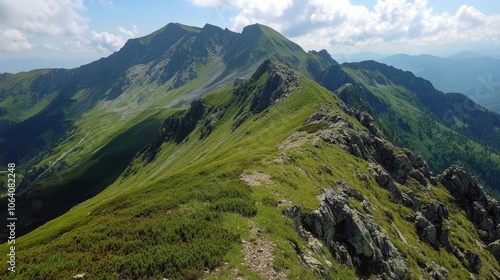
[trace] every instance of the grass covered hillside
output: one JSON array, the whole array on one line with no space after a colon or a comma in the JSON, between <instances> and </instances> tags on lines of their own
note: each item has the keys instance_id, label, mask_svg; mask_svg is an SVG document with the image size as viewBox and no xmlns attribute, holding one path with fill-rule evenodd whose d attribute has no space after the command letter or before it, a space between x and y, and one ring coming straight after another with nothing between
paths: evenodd
<instances>
[{"instance_id":1,"label":"grass covered hillside","mask_svg":"<svg viewBox=\"0 0 500 280\"><path fill-rule=\"evenodd\" d=\"M84 274L85 279L337 279L369 278L404 279L434 278L467 279L473 276L484 280L500 276L500 265L487 247L500 233L482 225L491 223L498 224L497 206L487 198L470 175L461 169L451 169L437 177L431 177L427 163L409 150L399 148L385 140L369 114L352 111L332 93L284 63L266 59L249 79L219 89L192 103L189 109L166 112L162 123L114 182L100 193L74 207L65 214L16 239L16 274L7 274L6 262L0 264L1 279L65 279ZM133 131L116 139L115 147L133 145L139 136ZM481 214L467 210L471 204L492 210ZM107 156L95 154L95 161ZM7 244L1 244L1 250L7 251ZM476 191L473 196L468 194L468 189ZM458 196L463 191L468 200ZM460 184L449 178L460 178Z\"/></svg>"},{"instance_id":2,"label":"grass covered hillside","mask_svg":"<svg viewBox=\"0 0 500 280\"><path fill-rule=\"evenodd\" d=\"M24 234L64 213L76 205L96 195L115 181L138 151L151 141L165 118L187 108L192 101L238 80L248 79L261 63L269 56L281 61L289 61L293 67L310 76L309 70L319 72L335 62L323 59L321 53L307 53L297 45L270 28L256 24L245 28L241 34L208 24L201 28L171 23L147 36L129 40L121 50L107 57L74 69L47 69L0 76L0 164L15 162L23 178L18 187L19 222L18 233ZM0 184L0 195L5 194L7 188ZM0 214L0 218L8 216L5 208ZM7 197L2 196L0 203L7 203Z\"/></svg>"},{"instance_id":3,"label":"grass covered hillside","mask_svg":"<svg viewBox=\"0 0 500 280\"><path fill-rule=\"evenodd\" d=\"M458 165L463 166L475 175L489 190L491 194L499 193L500 185L500 148L498 140L500 136L500 116L481 107L462 94L452 93L445 94L435 89L431 83L410 73L382 64L372 61L366 61L358 63L347 63L332 66L317 79L319 83L335 93L348 105L359 110L370 112L374 117L378 125L389 140L422 155L428 161L432 171L436 174L451 165Z\"/></svg>"}]
</instances>

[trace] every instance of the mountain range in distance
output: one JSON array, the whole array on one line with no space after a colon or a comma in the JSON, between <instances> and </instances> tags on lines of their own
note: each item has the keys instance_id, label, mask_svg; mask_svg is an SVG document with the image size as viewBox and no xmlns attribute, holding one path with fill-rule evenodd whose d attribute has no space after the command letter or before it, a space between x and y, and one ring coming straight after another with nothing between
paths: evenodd
<instances>
[{"instance_id":1,"label":"mountain range in distance","mask_svg":"<svg viewBox=\"0 0 500 280\"><path fill-rule=\"evenodd\" d=\"M363 52L355 54L337 55L333 54L333 57L340 62L357 62L365 60L373 60L390 65L403 70L412 72L416 75L431 81L436 88L444 92L459 92L464 94L470 98L475 102L494 112L500 113L500 56L488 55L468 51L464 51L445 58L427 54L417 55L400 54L394 55L384 55L372 52Z\"/></svg>"},{"instance_id":2,"label":"mountain range in distance","mask_svg":"<svg viewBox=\"0 0 500 280\"><path fill-rule=\"evenodd\" d=\"M27 279L238 279L353 279L358 278L411 279L428 276L437 279L500 278L500 207L494 197L500 190L500 116L458 92L443 93L430 82L410 72L374 61L338 64L326 50L308 52L268 26L257 24L247 26L239 33L208 24L201 28L172 22L150 35L129 40L119 52L73 69L39 69L21 73L0 75L0 165L15 163L16 185L16 275L8 273L9 262L0 262L0 278ZM5 172L0 173L1 205L8 205L10 195L6 184L8 176ZM3 238L0 251L10 252L10 245ZM0 209L0 219L8 219L7 207ZM5 237L12 234L4 228L0 233Z\"/></svg>"},{"instance_id":3,"label":"mountain range in distance","mask_svg":"<svg viewBox=\"0 0 500 280\"><path fill-rule=\"evenodd\" d=\"M467 51L463 51L454 55L446 57L441 57L427 54L417 55L400 54L392 55L385 55L374 52L363 52L351 54L332 54L333 58L340 63L349 62L359 62L368 60L372 60L387 64L403 70L412 72L416 75L431 81L438 90L445 92L459 92L464 94L470 98L475 102L492 111L500 113L500 61L500 55L487 55L480 53ZM0 70L0 72L4 72L15 73L24 71L28 71L35 68L45 68L57 66L57 68L69 68L82 64L82 60L60 61L26 58L28 59L15 58L11 59L0 60L0 64L9 65L14 65L16 67Z\"/></svg>"}]
</instances>

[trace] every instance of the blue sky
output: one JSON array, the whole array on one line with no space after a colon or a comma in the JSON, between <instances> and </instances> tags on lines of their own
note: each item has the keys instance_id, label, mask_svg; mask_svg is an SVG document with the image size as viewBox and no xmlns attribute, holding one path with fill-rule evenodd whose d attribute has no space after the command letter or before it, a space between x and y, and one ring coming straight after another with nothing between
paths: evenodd
<instances>
[{"instance_id":1,"label":"blue sky","mask_svg":"<svg viewBox=\"0 0 500 280\"><path fill-rule=\"evenodd\" d=\"M494 55L500 55L500 2L496 0L470 1L434 0L312 0L308 1L298 0L171 0L149 0L143 1L127 0L0 0L0 72L12 72L44 67L73 67L107 56L121 47L128 39L146 35L173 21L200 27L208 23L239 32L244 26L257 22L271 26L307 50L327 49L331 54L344 54L370 51L385 54L407 53L412 54L426 53L443 56L451 55L460 51L468 50Z\"/></svg>"}]
</instances>

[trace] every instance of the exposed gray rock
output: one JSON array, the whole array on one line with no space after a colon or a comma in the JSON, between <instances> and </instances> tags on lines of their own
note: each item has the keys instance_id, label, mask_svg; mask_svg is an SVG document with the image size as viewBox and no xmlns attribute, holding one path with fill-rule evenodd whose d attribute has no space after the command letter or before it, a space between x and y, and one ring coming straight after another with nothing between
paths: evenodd
<instances>
[{"instance_id":1,"label":"exposed gray rock","mask_svg":"<svg viewBox=\"0 0 500 280\"><path fill-rule=\"evenodd\" d=\"M321 123L326 124L328 128L320 130L318 138L329 144L337 145L353 155L365 159L369 159L382 166L386 173L391 177L393 182L394 181L404 185L410 176L415 179L424 186L428 185L426 179L430 179L431 174L427 164L420 156L414 156L408 149L400 149L380 137L380 133L376 128L373 122L373 118L366 112L353 114L368 129L368 133L366 130L353 126L351 122L344 117L337 113L330 113L325 110L322 110L313 114L306 120L306 124L316 124ZM400 200L400 196L396 194L396 199Z\"/></svg>"},{"instance_id":2,"label":"exposed gray rock","mask_svg":"<svg viewBox=\"0 0 500 280\"><path fill-rule=\"evenodd\" d=\"M416 169L412 169L409 174L410 177L414 179L422 185L424 185L424 187L427 183L426 177L424 176L420 170Z\"/></svg>"},{"instance_id":3,"label":"exposed gray rock","mask_svg":"<svg viewBox=\"0 0 500 280\"><path fill-rule=\"evenodd\" d=\"M421 240L435 247L437 246L437 234L435 226L422 215L422 213L418 212L415 215L415 221L414 223L417 230L417 234L418 234Z\"/></svg>"},{"instance_id":4,"label":"exposed gray rock","mask_svg":"<svg viewBox=\"0 0 500 280\"><path fill-rule=\"evenodd\" d=\"M396 201L401 201L402 199L402 194L392 177L384 170L384 168L379 165L373 163L369 165L369 170L371 174L375 179L378 185L390 191Z\"/></svg>"},{"instance_id":5,"label":"exposed gray rock","mask_svg":"<svg viewBox=\"0 0 500 280\"><path fill-rule=\"evenodd\" d=\"M412 169L412 165L409 158L405 155L403 154L399 154L394 157L393 164L393 175L395 175L394 179L398 182L402 184L405 183Z\"/></svg>"},{"instance_id":6,"label":"exposed gray rock","mask_svg":"<svg viewBox=\"0 0 500 280\"><path fill-rule=\"evenodd\" d=\"M276 102L281 98L287 96L292 92L300 87L296 73L292 69L289 65L285 65L271 60L267 60L256 70L251 79L253 81L258 80L264 71L268 73L269 76L264 84L252 97L250 109L253 113L257 113L261 112Z\"/></svg>"},{"instance_id":7,"label":"exposed gray rock","mask_svg":"<svg viewBox=\"0 0 500 280\"><path fill-rule=\"evenodd\" d=\"M495 240L497 241L491 242L492 243L488 244L487 249L494 255L497 260L500 260L500 240Z\"/></svg>"},{"instance_id":8,"label":"exposed gray rock","mask_svg":"<svg viewBox=\"0 0 500 280\"><path fill-rule=\"evenodd\" d=\"M479 272L483 265L482 261L479 256L479 255L468 250L464 250L464 255L469 264L469 268L472 272L479 273Z\"/></svg>"},{"instance_id":9,"label":"exposed gray rock","mask_svg":"<svg viewBox=\"0 0 500 280\"><path fill-rule=\"evenodd\" d=\"M497 201L488 197L474 177L467 172L462 167L456 166L451 166L440 175L437 177L437 181L441 182L445 187L453 196L456 202L466 213L468 218L479 228L485 231L486 235L483 237L487 242L491 242L500 236L500 232L498 231L500 222L500 207Z\"/></svg>"},{"instance_id":10,"label":"exposed gray rock","mask_svg":"<svg viewBox=\"0 0 500 280\"><path fill-rule=\"evenodd\" d=\"M449 273L447 269L438 265L434 262L432 262L432 265L428 264L426 268L426 271L431 278L431 279L438 280L444 280L448 279L448 275Z\"/></svg>"},{"instance_id":11,"label":"exposed gray rock","mask_svg":"<svg viewBox=\"0 0 500 280\"><path fill-rule=\"evenodd\" d=\"M405 193L401 193L402 197L402 203L407 207L414 209L416 208L415 206L415 202L413 200L409 195Z\"/></svg>"},{"instance_id":12,"label":"exposed gray rock","mask_svg":"<svg viewBox=\"0 0 500 280\"><path fill-rule=\"evenodd\" d=\"M338 185L342 187L342 192L349 196L349 197L353 197L358 200L361 201L365 200L364 199L364 196L358 191L350 186L343 180L339 180L337 183Z\"/></svg>"},{"instance_id":13,"label":"exposed gray rock","mask_svg":"<svg viewBox=\"0 0 500 280\"><path fill-rule=\"evenodd\" d=\"M406 275L408 270L404 259L399 252L384 233L380 231L374 220L368 216L363 215L354 209L349 203L347 199L344 195L333 190L327 190L319 208L309 214L303 214L300 207L292 207L285 212L289 216L295 221L300 221L303 228L311 233L325 244L336 259L345 265L353 266L357 267L362 274L383 276L389 279L402 279Z\"/></svg>"},{"instance_id":14,"label":"exposed gray rock","mask_svg":"<svg viewBox=\"0 0 500 280\"><path fill-rule=\"evenodd\" d=\"M371 206L369 202L367 200L363 200L361 204L362 204L363 210L366 212L364 213L371 214L372 214Z\"/></svg>"},{"instance_id":15,"label":"exposed gray rock","mask_svg":"<svg viewBox=\"0 0 500 280\"><path fill-rule=\"evenodd\" d=\"M364 111L362 112L357 114L356 116L359 122L368 129L370 133L374 135L374 136L381 137L382 133L378 129L375 124L374 119L370 114Z\"/></svg>"},{"instance_id":16,"label":"exposed gray rock","mask_svg":"<svg viewBox=\"0 0 500 280\"><path fill-rule=\"evenodd\" d=\"M352 259L348 251L344 246L337 242L335 245L335 249L334 251L336 252L337 258L339 261L339 262L351 267L354 266L353 260Z\"/></svg>"},{"instance_id":17,"label":"exposed gray rock","mask_svg":"<svg viewBox=\"0 0 500 280\"><path fill-rule=\"evenodd\" d=\"M424 241L435 247L442 246L449 251L452 251L453 246L449 239L449 235L451 228L450 222L448 221L449 213L447 207L441 203L429 203L431 204L426 204L415 214L414 221L418 236Z\"/></svg>"},{"instance_id":18,"label":"exposed gray rock","mask_svg":"<svg viewBox=\"0 0 500 280\"><path fill-rule=\"evenodd\" d=\"M314 271L318 274L322 276L323 279L327 279L328 280L332 279L328 270L322 263L313 257L308 255L304 255L302 258L303 262Z\"/></svg>"}]
</instances>

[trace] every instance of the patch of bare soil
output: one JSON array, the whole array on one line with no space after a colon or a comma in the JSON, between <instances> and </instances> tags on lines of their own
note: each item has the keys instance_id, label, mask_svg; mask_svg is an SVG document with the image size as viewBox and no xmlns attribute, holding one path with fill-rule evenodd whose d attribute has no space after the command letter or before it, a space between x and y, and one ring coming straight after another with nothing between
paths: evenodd
<instances>
[{"instance_id":1,"label":"patch of bare soil","mask_svg":"<svg viewBox=\"0 0 500 280\"><path fill-rule=\"evenodd\" d=\"M273 265L274 258L273 251L276 245L271 242L265 238L260 234L260 229L252 222L250 222L250 229L251 241L243 240L243 251L244 255L245 263L251 270L257 273L264 279L277 279L287 279L286 275L282 272L275 269Z\"/></svg>"},{"instance_id":2,"label":"patch of bare soil","mask_svg":"<svg viewBox=\"0 0 500 280\"><path fill-rule=\"evenodd\" d=\"M264 184L268 184L271 183L271 179L270 175L265 173L259 172L254 172L256 173L248 174L242 174L240 175L240 179L248 185L253 186L260 186Z\"/></svg>"},{"instance_id":3,"label":"patch of bare soil","mask_svg":"<svg viewBox=\"0 0 500 280\"><path fill-rule=\"evenodd\" d=\"M295 132L285 139L285 140L278 144L278 149L281 150L285 150L290 149L295 147L299 147L305 144L309 139L308 134L305 132Z\"/></svg>"}]
</instances>

